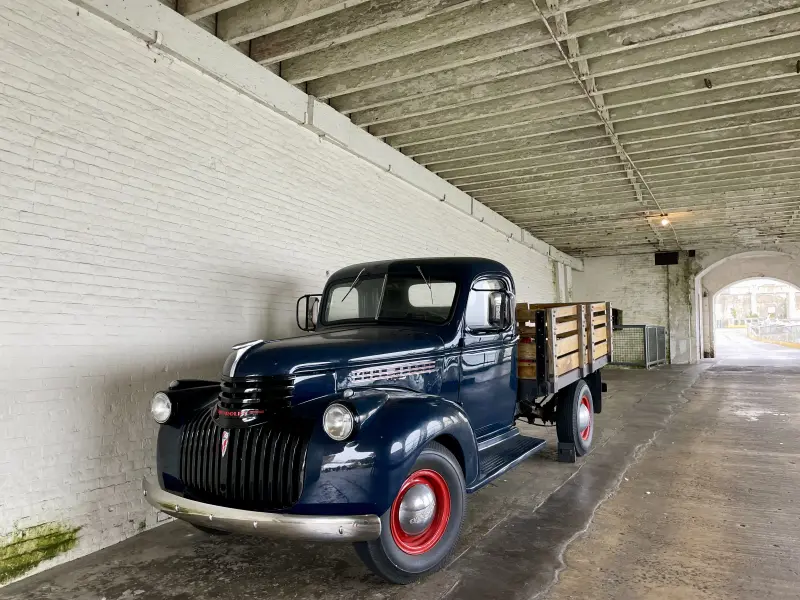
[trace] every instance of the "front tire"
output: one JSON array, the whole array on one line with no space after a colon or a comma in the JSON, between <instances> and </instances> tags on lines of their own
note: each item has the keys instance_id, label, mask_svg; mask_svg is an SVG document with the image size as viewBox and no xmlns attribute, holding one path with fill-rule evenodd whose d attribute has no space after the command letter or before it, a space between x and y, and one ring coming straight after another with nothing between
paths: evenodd
<instances>
[{"instance_id":1,"label":"front tire","mask_svg":"<svg viewBox=\"0 0 800 600\"><path fill-rule=\"evenodd\" d=\"M575 385L571 386L562 392L559 398L556 413L556 426L559 443L574 443L577 456L584 456L590 451L594 430L594 411L592 395L588 384L583 380L579 380Z\"/></svg>"},{"instance_id":2,"label":"front tire","mask_svg":"<svg viewBox=\"0 0 800 600\"><path fill-rule=\"evenodd\" d=\"M392 583L407 584L441 569L451 558L459 538L466 512L466 493L464 477L459 463L449 450L437 442L431 442L421 453L401 487L392 505L381 518L382 526L381 536L376 540L354 544L356 552L370 570Z\"/></svg>"}]
</instances>

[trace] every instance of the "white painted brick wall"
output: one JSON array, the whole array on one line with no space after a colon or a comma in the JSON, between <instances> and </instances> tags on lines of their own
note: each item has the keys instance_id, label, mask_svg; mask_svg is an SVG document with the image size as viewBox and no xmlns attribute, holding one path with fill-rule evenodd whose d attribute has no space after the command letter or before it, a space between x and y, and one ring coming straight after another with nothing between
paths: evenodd
<instances>
[{"instance_id":1,"label":"white painted brick wall","mask_svg":"<svg viewBox=\"0 0 800 600\"><path fill-rule=\"evenodd\" d=\"M147 413L150 395L176 377L215 376L231 343L258 337L294 335L294 299L302 293L319 291L328 271L357 261L396 257L438 255L480 255L503 260L514 272L522 301L553 301L553 270L549 260L340 149L188 66L147 49L144 43L64 0L0 0L0 392L0 533L52 520L83 526L78 547L58 560L73 558L118 541L154 523L155 513L142 502L138 482L153 467L155 427Z\"/></svg>"},{"instance_id":2,"label":"white painted brick wall","mask_svg":"<svg viewBox=\"0 0 800 600\"><path fill-rule=\"evenodd\" d=\"M573 293L575 301L602 300L611 302L613 307L623 309L624 324L644 324L668 326L668 289L667 266L654 266L653 254L584 258L584 272L573 271Z\"/></svg>"}]
</instances>

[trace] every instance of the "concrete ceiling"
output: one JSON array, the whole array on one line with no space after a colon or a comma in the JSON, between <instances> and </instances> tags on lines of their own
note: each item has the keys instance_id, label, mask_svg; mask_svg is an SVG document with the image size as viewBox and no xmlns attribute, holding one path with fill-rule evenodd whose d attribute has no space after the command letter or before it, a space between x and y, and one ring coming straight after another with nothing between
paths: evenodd
<instances>
[{"instance_id":1,"label":"concrete ceiling","mask_svg":"<svg viewBox=\"0 0 800 600\"><path fill-rule=\"evenodd\" d=\"M666 250L757 246L800 239L800 0L536 0L232 0L178 0L177 10L316 97L326 101L372 133L543 240L576 256ZM671 224L660 224L665 213Z\"/></svg>"}]
</instances>

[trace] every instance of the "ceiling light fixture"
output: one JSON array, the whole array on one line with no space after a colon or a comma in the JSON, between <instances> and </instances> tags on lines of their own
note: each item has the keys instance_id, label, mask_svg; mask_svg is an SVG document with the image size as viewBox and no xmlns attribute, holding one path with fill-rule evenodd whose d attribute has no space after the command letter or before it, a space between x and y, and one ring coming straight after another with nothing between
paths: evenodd
<instances>
[{"instance_id":1,"label":"ceiling light fixture","mask_svg":"<svg viewBox=\"0 0 800 600\"><path fill-rule=\"evenodd\" d=\"M663 216L663 217L661 220L661 225L664 227L666 227L670 225L670 221L668 217L667 216Z\"/></svg>"}]
</instances>

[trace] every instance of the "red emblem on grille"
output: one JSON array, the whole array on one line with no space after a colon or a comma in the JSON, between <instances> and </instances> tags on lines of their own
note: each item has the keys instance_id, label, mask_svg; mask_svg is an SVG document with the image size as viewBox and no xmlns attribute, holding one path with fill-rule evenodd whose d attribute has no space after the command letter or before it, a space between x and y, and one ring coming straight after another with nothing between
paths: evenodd
<instances>
[{"instance_id":1,"label":"red emblem on grille","mask_svg":"<svg viewBox=\"0 0 800 600\"><path fill-rule=\"evenodd\" d=\"M228 431L224 431L222 436L221 445L221 454L223 458L226 454L228 446L229 437L229 433Z\"/></svg>"}]
</instances>

